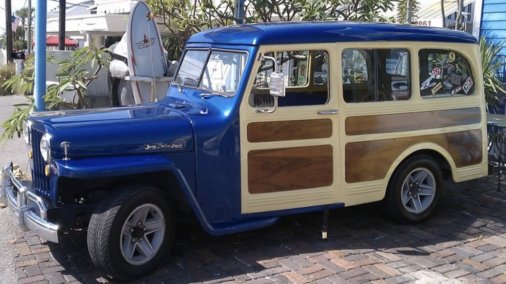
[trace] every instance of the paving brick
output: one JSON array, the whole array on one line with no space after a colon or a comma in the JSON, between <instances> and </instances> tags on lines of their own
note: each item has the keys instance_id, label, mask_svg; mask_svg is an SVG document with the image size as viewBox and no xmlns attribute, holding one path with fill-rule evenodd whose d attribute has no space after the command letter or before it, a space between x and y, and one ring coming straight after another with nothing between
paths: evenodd
<instances>
[{"instance_id":1,"label":"paving brick","mask_svg":"<svg viewBox=\"0 0 506 284\"><path fill-rule=\"evenodd\" d=\"M294 270L296 270L311 266L314 264L310 261L305 259L305 258L298 256L293 256L286 259L280 260L280 264L284 265Z\"/></svg>"},{"instance_id":2,"label":"paving brick","mask_svg":"<svg viewBox=\"0 0 506 284\"><path fill-rule=\"evenodd\" d=\"M266 277L272 275L279 274L283 272L289 271L290 270L286 267L280 266L276 267L270 268L269 269L265 269L261 271L254 273L248 273L248 276L252 279L254 279Z\"/></svg>"},{"instance_id":3,"label":"paving brick","mask_svg":"<svg viewBox=\"0 0 506 284\"><path fill-rule=\"evenodd\" d=\"M321 261L327 261L331 258L330 255L325 253L326 254L316 255L318 256L309 257L308 260L314 263L319 263Z\"/></svg>"},{"instance_id":4,"label":"paving brick","mask_svg":"<svg viewBox=\"0 0 506 284\"><path fill-rule=\"evenodd\" d=\"M16 268L17 268L29 266L34 265L38 263L38 261L34 259L30 260L17 261L16 264L15 262Z\"/></svg>"},{"instance_id":5,"label":"paving brick","mask_svg":"<svg viewBox=\"0 0 506 284\"><path fill-rule=\"evenodd\" d=\"M346 284L350 282L338 275L333 275L328 277L325 279L328 280L332 283L335 284Z\"/></svg>"},{"instance_id":6,"label":"paving brick","mask_svg":"<svg viewBox=\"0 0 506 284\"><path fill-rule=\"evenodd\" d=\"M44 268L41 270L45 273L44 274L54 273L55 272L65 271L65 268L61 266L55 266L51 267Z\"/></svg>"},{"instance_id":7,"label":"paving brick","mask_svg":"<svg viewBox=\"0 0 506 284\"><path fill-rule=\"evenodd\" d=\"M499 247L495 245L491 244L487 244L489 245L485 245L477 247L478 250L486 252L494 251L498 249L499 249Z\"/></svg>"},{"instance_id":8,"label":"paving brick","mask_svg":"<svg viewBox=\"0 0 506 284\"><path fill-rule=\"evenodd\" d=\"M506 283L506 273L502 273L502 274L496 276L490 279L490 282L495 284L496 283L502 283L500 284Z\"/></svg>"},{"instance_id":9,"label":"paving brick","mask_svg":"<svg viewBox=\"0 0 506 284\"><path fill-rule=\"evenodd\" d=\"M392 277L385 279L386 282L390 284L398 284L402 283L413 282L414 278L406 276L407 275L400 275L398 276Z\"/></svg>"},{"instance_id":10,"label":"paving brick","mask_svg":"<svg viewBox=\"0 0 506 284\"><path fill-rule=\"evenodd\" d=\"M66 283L67 282L77 281L77 279L72 275L66 274L62 274L63 277Z\"/></svg>"},{"instance_id":11,"label":"paving brick","mask_svg":"<svg viewBox=\"0 0 506 284\"><path fill-rule=\"evenodd\" d=\"M498 236L492 236L485 239L483 240L488 243L502 248L506 247L506 239Z\"/></svg>"},{"instance_id":12,"label":"paving brick","mask_svg":"<svg viewBox=\"0 0 506 284\"><path fill-rule=\"evenodd\" d=\"M390 277L400 275L401 273L399 270L392 267L386 264L380 263L379 264L375 264L374 267L375 267L386 273L388 276L386 277Z\"/></svg>"},{"instance_id":13,"label":"paving brick","mask_svg":"<svg viewBox=\"0 0 506 284\"><path fill-rule=\"evenodd\" d=\"M31 277L43 274L42 273L42 272L38 265L34 265L30 266L24 267L24 270L27 276L30 277Z\"/></svg>"},{"instance_id":14,"label":"paving brick","mask_svg":"<svg viewBox=\"0 0 506 284\"><path fill-rule=\"evenodd\" d=\"M26 238L27 242L27 244L31 246L41 244L41 240L39 236L31 236Z\"/></svg>"},{"instance_id":15,"label":"paving brick","mask_svg":"<svg viewBox=\"0 0 506 284\"><path fill-rule=\"evenodd\" d=\"M494 268L478 273L479 276L489 279L487 278L493 278L498 276L504 273L504 271L501 271L497 269Z\"/></svg>"},{"instance_id":16,"label":"paving brick","mask_svg":"<svg viewBox=\"0 0 506 284\"><path fill-rule=\"evenodd\" d=\"M15 271L18 278L19 279L28 277L28 276L25 271L24 268L16 268L16 270Z\"/></svg>"},{"instance_id":17,"label":"paving brick","mask_svg":"<svg viewBox=\"0 0 506 284\"><path fill-rule=\"evenodd\" d=\"M421 256L417 257L413 257L409 259L409 262L416 264L424 268L432 268L432 267L440 265L444 263L444 261L440 259L435 258L428 256Z\"/></svg>"},{"instance_id":18,"label":"paving brick","mask_svg":"<svg viewBox=\"0 0 506 284\"><path fill-rule=\"evenodd\" d=\"M469 246L465 245L460 245L462 246L454 247L450 250L453 250L456 254L461 255L465 257L469 257L481 254L483 252L480 250L478 250Z\"/></svg>"},{"instance_id":19,"label":"paving brick","mask_svg":"<svg viewBox=\"0 0 506 284\"><path fill-rule=\"evenodd\" d=\"M373 281L373 280L377 280L379 277L373 274L369 273L368 273L349 279L350 283L369 283Z\"/></svg>"},{"instance_id":20,"label":"paving brick","mask_svg":"<svg viewBox=\"0 0 506 284\"><path fill-rule=\"evenodd\" d=\"M388 263L388 265L392 267L392 268L396 268L397 269L403 267L411 265L406 262L407 261L399 260L401 261L397 261Z\"/></svg>"},{"instance_id":21,"label":"paving brick","mask_svg":"<svg viewBox=\"0 0 506 284\"><path fill-rule=\"evenodd\" d=\"M395 254L387 252L380 251L376 251L378 252L374 252L384 258L394 262L397 261L402 260L402 258Z\"/></svg>"},{"instance_id":22,"label":"paving brick","mask_svg":"<svg viewBox=\"0 0 506 284\"><path fill-rule=\"evenodd\" d=\"M344 270L342 267L338 266L334 263L328 260L323 260L318 262L318 264L319 264L325 268L336 273L344 271Z\"/></svg>"},{"instance_id":23,"label":"paving brick","mask_svg":"<svg viewBox=\"0 0 506 284\"><path fill-rule=\"evenodd\" d=\"M423 269L424 268L416 264L412 264L410 265L398 268L398 270L402 272L402 273L406 273L415 272Z\"/></svg>"},{"instance_id":24,"label":"paving brick","mask_svg":"<svg viewBox=\"0 0 506 284\"><path fill-rule=\"evenodd\" d=\"M28 254L30 255L16 256L14 260L16 261L14 262L19 262L29 260L33 260L37 258L32 254Z\"/></svg>"},{"instance_id":25,"label":"paving brick","mask_svg":"<svg viewBox=\"0 0 506 284\"><path fill-rule=\"evenodd\" d=\"M15 248L17 253L22 256L27 255L31 255L32 253L32 252L29 245L28 244L23 242L24 243L21 243L15 244Z\"/></svg>"},{"instance_id":26,"label":"paving brick","mask_svg":"<svg viewBox=\"0 0 506 284\"><path fill-rule=\"evenodd\" d=\"M313 281L331 276L331 275L335 274L335 272L327 269L321 269L323 270L316 271L312 273L304 275L308 280Z\"/></svg>"},{"instance_id":27,"label":"paving brick","mask_svg":"<svg viewBox=\"0 0 506 284\"><path fill-rule=\"evenodd\" d=\"M482 263L490 267L493 267L501 265L505 263L506 261L504 258L496 257L493 258L482 262Z\"/></svg>"},{"instance_id":28,"label":"paving brick","mask_svg":"<svg viewBox=\"0 0 506 284\"><path fill-rule=\"evenodd\" d=\"M50 252L50 250L48 246L44 246L40 247L34 246L35 247L31 247L31 249L32 253L36 254L39 253Z\"/></svg>"},{"instance_id":29,"label":"paving brick","mask_svg":"<svg viewBox=\"0 0 506 284\"><path fill-rule=\"evenodd\" d=\"M470 274L470 272L462 269L458 269L443 273L446 276L453 279L464 276Z\"/></svg>"},{"instance_id":30,"label":"paving brick","mask_svg":"<svg viewBox=\"0 0 506 284\"><path fill-rule=\"evenodd\" d=\"M48 281L52 284L56 284L65 283L65 280L62 274L58 272L55 272L51 273L46 273L45 276Z\"/></svg>"},{"instance_id":31,"label":"paving brick","mask_svg":"<svg viewBox=\"0 0 506 284\"><path fill-rule=\"evenodd\" d=\"M353 278L366 274L370 273L369 272L363 268L359 267L348 270L347 270L338 274L341 277L345 279L349 279Z\"/></svg>"},{"instance_id":32,"label":"paving brick","mask_svg":"<svg viewBox=\"0 0 506 284\"><path fill-rule=\"evenodd\" d=\"M471 266L477 270L478 272L480 271L484 271L490 268L486 265L475 260L468 258L467 258L462 261L463 263Z\"/></svg>"},{"instance_id":33,"label":"paving brick","mask_svg":"<svg viewBox=\"0 0 506 284\"><path fill-rule=\"evenodd\" d=\"M34 283L38 281L43 281L47 279L43 276L45 275L38 275L36 276L30 277L19 279L18 280L18 284L25 284Z\"/></svg>"},{"instance_id":34,"label":"paving brick","mask_svg":"<svg viewBox=\"0 0 506 284\"><path fill-rule=\"evenodd\" d=\"M281 274L288 279L291 283L308 283L309 281L301 275L297 273L292 271L288 271Z\"/></svg>"},{"instance_id":35,"label":"paving brick","mask_svg":"<svg viewBox=\"0 0 506 284\"><path fill-rule=\"evenodd\" d=\"M281 284L290 284L290 282L287 278L280 274L276 275L273 275L268 278L274 281L274 283Z\"/></svg>"},{"instance_id":36,"label":"paving brick","mask_svg":"<svg viewBox=\"0 0 506 284\"><path fill-rule=\"evenodd\" d=\"M354 263L342 258L337 258L335 259L330 259L330 263L331 262L344 269L345 270L352 269L357 267L358 266Z\"/></svg>"},{"instance_id":37,"label":"paving brick","mask_svg":"<svg viewBox=\"0 0 506 284\"><path fill-rule=\"evenodd\" d=\"M495 256L489 253L483 253L479 255L472 256L471 259L478 262L482 262L486 261L495 257Z\"/></svg>"},{"instance_id":38,"label":"paving brick","mask_svg":"<svg viewBox=\"0 0 506 284\"><path fill-rule=\"evenodd\" d=\"M474 228L478 228L486 225L487 223L481 220L477 220L475 221L471 224L469 225Z\"/></svg>"}]
</instances>

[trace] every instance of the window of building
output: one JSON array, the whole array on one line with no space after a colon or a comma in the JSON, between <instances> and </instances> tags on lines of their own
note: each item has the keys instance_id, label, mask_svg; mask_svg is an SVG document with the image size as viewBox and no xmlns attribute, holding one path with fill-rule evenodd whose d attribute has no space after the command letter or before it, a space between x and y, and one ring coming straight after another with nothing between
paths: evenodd
<instances>
[{"instance_id":1,"label":"window of building","mask_svg":"<svg viewBox=\"0 0 506 284\"><path fill-rule=\"evenodd\" d=\"M423 49L419 51L420 71L420 90L421 94L424 98L439 97L458 96L471 95L474 91L474 81L469 63L462 55L457 52L449 50L431 49Z\"/></svg>"},{"instance_id":2,"label":"window of building","mask_svg":"<svg viewBox=\"0 0 506 284\"><path fill-rule=\"evenodd\" d=\"M405 100L410 98L410 67L409 52L405 49L345 49L342 53L341 61L342 65L342 76L344 100L349 103L364 102L393 101L391 100Z\"/></svg>"}]
</instances>

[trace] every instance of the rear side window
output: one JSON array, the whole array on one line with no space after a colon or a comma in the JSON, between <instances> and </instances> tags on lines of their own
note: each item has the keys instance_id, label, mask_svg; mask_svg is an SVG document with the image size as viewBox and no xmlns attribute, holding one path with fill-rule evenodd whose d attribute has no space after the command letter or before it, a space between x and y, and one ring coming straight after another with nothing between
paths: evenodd
<instances>
[{"instance_id":1,"label":"rear side window","mask_svg":"<svg viewBox=\"0 0 506 284\"><path fill-rule=\"evenodd\" d=\"M342 65L342 76L344 100L349 103L405 100L410 98L410 63L408 50L404 49L345 49L342 53L341 61Z\"/></svg>"},{"instance_id":2,"label":"rear side window","mask_svg":"<svg viewBox=\"0 0 506 284\"><path fill-rule=\"evenodd\" d=\"M474 80L471 71L470 65L466 58L457 52L451 50L433 49L423 49L419 51L420 73L420 91L423 98L459 96L471 95L474 91Z\"/></svg>"}]
</instances>

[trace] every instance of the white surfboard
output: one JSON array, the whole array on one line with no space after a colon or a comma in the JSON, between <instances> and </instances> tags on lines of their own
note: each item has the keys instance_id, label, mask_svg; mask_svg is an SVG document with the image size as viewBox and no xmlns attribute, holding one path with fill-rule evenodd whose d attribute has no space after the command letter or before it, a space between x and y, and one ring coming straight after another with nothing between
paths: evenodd
<instances>
[{"instance_id":1,"label":"white surfboard","mask_svg":"<svg viewBox=\"0 0 506 284\"><path fill-rule=\"evenodd\" d=\"M131 81L134 99L136 104L152 101L156 101L165 97L170 79L167 75L168 69L163 46L153 15L146 4L140 0L134 7L130 15L127 27L127 57L129 72L129 76L124 78Z\"/></svg>"}]
</instances>

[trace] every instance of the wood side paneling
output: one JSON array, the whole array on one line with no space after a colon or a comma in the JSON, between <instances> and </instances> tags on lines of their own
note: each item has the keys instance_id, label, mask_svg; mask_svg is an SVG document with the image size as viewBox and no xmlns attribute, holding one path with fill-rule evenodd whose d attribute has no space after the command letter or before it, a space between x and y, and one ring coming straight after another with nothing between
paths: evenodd
<instances>
[{"instance_id":1,"label":"wood side paneling","mask_svg":"<svg viewBox=\"0 0 506 284\"><path fill-rule=\"evenodd\" d=\"M434 143L447 150L458 167L474 165L482 162L482 143L481 130L474 130L461 132L432 135L413 137L388 139L372 141L348 143L345 148L345 176L346 182L350 183L377 180L385 178L388 171L394 161L403 151L416 144L425 142Z\"/></svg>"},{"instance_id":2,"label":"wood side paneling","mask_svg":"<svg viewBox=\"0 0 506 284\"><path fill-rule=\"evenodd\" d=\"M461 109L408 113L384 115L361 116L353 117L348 117L345 122L345 130L347 135L352 135L371 134L397 132L429 129L471 124L480 123L481 119L480 107L470 107Z\"/></svg>"},{"instance_id":3,"label":"wood side paneling","mask_svg":"<svg viewBox=\"0 0 506 284\"><path fill-rule=\"evenodd\" d=\"M311 120L280 121L266 122L256 122L248 124L247 129L248 142L266 142L279 141L296 140L309 139L326 138L332 136L332 121L329 119L315 119Z\"/></svg>"},{"instance_id":4,"label":"wood side paneling","mask_svg":"<svg viewBox=\"0 0 506 284\"><path fill-rule=\"evenodd\" d=\"M332 184L333 180L333 149L331 145L323 145L321 146L316 146L289 148L262 150L256 150L248 153L248 183L249 193L253 194L296 190L328 186Z\"/></svg>"}]
</instances>

